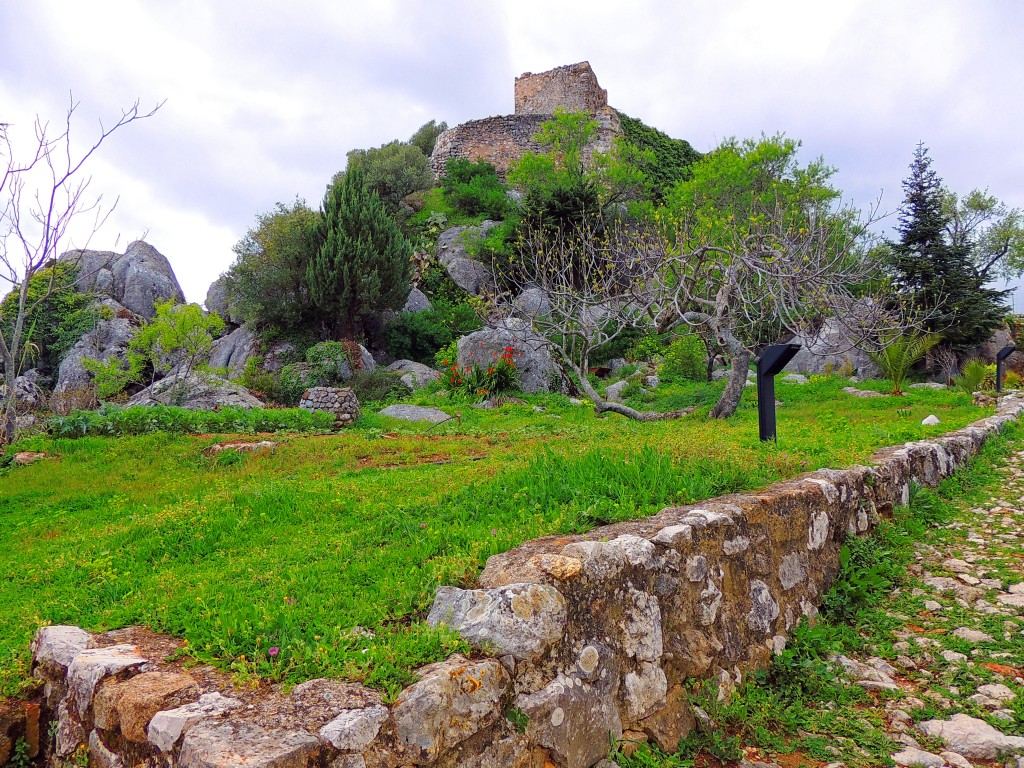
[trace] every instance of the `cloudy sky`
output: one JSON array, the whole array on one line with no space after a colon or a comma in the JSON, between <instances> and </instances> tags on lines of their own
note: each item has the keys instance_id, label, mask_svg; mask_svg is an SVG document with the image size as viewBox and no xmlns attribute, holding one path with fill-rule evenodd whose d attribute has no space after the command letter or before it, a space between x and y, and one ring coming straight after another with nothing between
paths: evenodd
<instances>
[{"instance_id":1,"label":"cloudy sky","mask_svg":"<svg viewBox=\"0 0 1024 768\"><path fill-rule=\"evenodd\" d=\"M900 185L918 141L930 147L936 170L956 192L983 186L1012 206L1024 207L1024 4L1016 0L774 0L585 1L485 0L384 1L145 0L0 0L0 118L22 144L36 114L60 123L71 92L79 103L74 132L84 141L138 98L144 108L164 101L158 115L118 132L91 162L92 190L120 203L88 247L122 251L128 242L143 237L169 258L190 301L203 301L208 285L233 262L232 247L252 224L257 213L299 195L315 206L349 150L407 138L428 119L458 122L513 111L513 80L519 74L589 59L613 106L705 151L727 138L782 132L803 141L807 159L819 155L839 169L838 183L852 201L866 208L881 195L882 209L894 211L902 197ZM83 246L84 229L74 232L64 247Z\"/></svg>"}]
</instances>

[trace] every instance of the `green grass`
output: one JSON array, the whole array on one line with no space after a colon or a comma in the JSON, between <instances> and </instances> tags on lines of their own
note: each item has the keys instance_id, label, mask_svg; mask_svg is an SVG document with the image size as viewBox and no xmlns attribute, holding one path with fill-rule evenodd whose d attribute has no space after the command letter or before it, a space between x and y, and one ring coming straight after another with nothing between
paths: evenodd
<instances>
[{"instance_id":1,"label":"green grass","mask_svg":"<svg viewBox=\"0 0 1024 768\"><path fill-rule=\"evenodd\" d=\"M438 584L471 584L488 557L538 535L585 530L599 524L652 514L664 506L757 487L816 468L854 463L882 446L939 434L990 413L972 406L966 394L914 390L905 398L856 399L841 393L842 380L822 380L802 387L779 382L779 444L760 444L752 387L734 418L718 422L703 417L721 385L668 387L653 405L661 409L696 400L703 411L683 421L641 424L613 416L603 418L559 395L529 397L530 404L484 411L425 392L415 398L463 417L430 429L366 413L355 429L334 436L285 435L274 454L205 456L203 449L223 438L157 433L131 437L31 438L16 448L45 451L52 458L34 465L0 470L0 601L5 610L0 639L0 693L14 693L25 681L28 641L42 623L73 623L93 631L140 624L187 639L192 656L239 674L291 681L326 675L361 680L392 695L412 680L411 669L465 648L459 639L427 628L422 621ZM930 412L943 420L937 428L919 425Z\"/></svg>"}]
</instances>

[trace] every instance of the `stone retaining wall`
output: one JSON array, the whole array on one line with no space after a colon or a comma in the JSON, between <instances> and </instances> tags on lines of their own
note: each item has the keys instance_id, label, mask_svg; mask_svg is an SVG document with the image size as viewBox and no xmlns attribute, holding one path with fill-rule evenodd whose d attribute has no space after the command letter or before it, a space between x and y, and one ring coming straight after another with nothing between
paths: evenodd
<instances>
[{"instance_id":1,"label":"stone retaining wall","mask_svg":"<svg viewBox=\"0 0 1024 768\"><path fill-rule=\"evenodd\" d=\"M968 461L990 435L1024 412L1024 399L1014 395L1001 400L997 414L940 438L880 450L867 466L814 472L755 493L721 497L691 506L667 508L650 518L597 529L585 535L541 538L489 559L477 590L440 587L429 621L454 626L481 654L472 660L457 656L419 670L421 678L389 705L375 692L358 685L326 680L309 681L286 694L269 686L254 691L233 689L225 676L208 667L186 669L166 659L180 644L135 628L94 636L74 627L44 627L33 642L33 672L44 684L42 708L9 703L0 709L0 760L9 754L15 737L25 738L32 750L46 748L52 765L87 753L93 765L110 768L140 765L191 768L332 766L336 768L395 768L414 765L477 768L589 768L606 756L610 738L651 739L670 751L694 724L680 686L687 677L717 678L724 687L739 683L747 672L767 664L803 615L812 616L838 570L838 553L846 535L866 533L895 506L908 500L911 482L932 486ZM54 722L54 744L39 744Z\"/></svg>"}]
</instances>

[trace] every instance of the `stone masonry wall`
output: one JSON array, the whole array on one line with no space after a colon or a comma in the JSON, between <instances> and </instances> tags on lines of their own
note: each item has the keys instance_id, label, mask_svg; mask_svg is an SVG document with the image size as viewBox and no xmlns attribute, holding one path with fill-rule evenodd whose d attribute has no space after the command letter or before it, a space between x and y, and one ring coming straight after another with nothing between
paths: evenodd
<instances>
[{"instance_id":1,"label":"stone masonry wall","mask_svg":"<svg viewBox=\"0 0 1024 768\"><path fill-rule=\"evenodd\" d=\"M208 667L188 668L168 659L182 644L135 628L94 636L75 627L43 627L33 643L33 671L44 684L42 702L0 706L0 760L9 755L15 738L25 738L31 753L43 749L52 766L82 754L102 768L137 766L195 768L332 766L336 768L395 768L418 765L446 768L590 768L606 755L610 738L651 739L670 750L695 724L680 687L687 677L713 678L728 687L771 660L802 616L812 616L837 573L840 547L848 534L864 534L908 497L912 481L930 487L965 464L991 434L1024 412L1024 398L1016 394L1002 399L995 415L942 437L878 451L867 466L820 470L755 493L726 496L687 506L667 508L650 518L597 529L585 535L544 537L490 558L475 590L440 587L428 621L456 628L476 650L472 659L459 656L419 669L419 679L388 705L376 692L355 684L315 679L287 693L268 685L255 690L233 688L228 677ZM56 737L51 744L42 739L52 721Z\"/></svg>"},{"instance_id":2,"label":"stone masonry wall","mask_svg":"<svg viewBox=\"0 0 1024 768\"><path fill-rule=\"evenodd\" d=\"M493 164L503 179L513 163L528 151L538 152L542 149L532 138L544 121L551 120L557 107L593 114L600 124L597 138L588 149L587 157L595 151L607 152L612 147L612 140L622 132L617 112L608 106L606 91L599 86L596 76L587 62L564 66L540 74L526 73L515 80L515 114L491 117L467 122L446 130L437 139L431 158L431 166L436 178L442 176L448 159L460 157L473 161L484 160Z\"/></svg>"},{"instance_id":3,"label":"stone masonry wall","mask_svg":"<svg viewBox=\"0 0 1024 768\"><path fill-rule=\"evenodd\" d=\"M601 87L588 61L566 65L538 74L527 72L515 79L515 114L520 115L529 114L551 116L559 106L569 111L580 111L593 114L609 107L607 91Z\"/></svg>"}]
</instances>

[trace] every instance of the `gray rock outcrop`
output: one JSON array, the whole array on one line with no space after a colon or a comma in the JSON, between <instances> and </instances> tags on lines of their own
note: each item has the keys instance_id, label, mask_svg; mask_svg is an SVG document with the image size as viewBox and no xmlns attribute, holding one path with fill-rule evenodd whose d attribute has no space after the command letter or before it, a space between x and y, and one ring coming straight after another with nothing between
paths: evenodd
<instances>
[{"instance_id":1,"label":"gray rock outcrop","mask_svg":"<svg viewBox=\"0 0 1024 768\"><path fill-rule=\"evenodd\" d=\"M381 410L380 415L407 421L425 421L436 424L446 421L451 418L448 414L438 409L406 404L395 404Z\"/></svg>"},{"instance_id":2,"label":"gray rock outcrop","mask_svg":"<svg viewBox=\"0 0 1024 768\"><path fill-rule=\"evenodd\" d=\"M881 374L881 370L865 351L857 346L860 342L852 338L845 323L830 317L815 334L804 337L799 336L793 339L793 343L801 344L801 348L786 366L785 371L809 374L819 374L828 372L839 373L848 370L862 378L878 378Z\"/></svg>"},{"instance_id":3,"label":"gray rock outcrop","mask_svg":"<svg viewBox=\"0 0 1024 768\"><path fill-rule=\"evenodd\" d=\"M46 395L41 386L43 378L36 369L32 369L14 379L14 392L15 402L19 409L26 410L41 408L46 403ZM7 392L5 384L0 383L0 400L5 399Z\"/></svg>"},{"instance_id":4,"label":"gray rock outcrop","mask_svg":"<svg viewBox=\"0 0 1024 768\"><path fill-rule=\"evenodd\" d=\"M241 385L210 374L193 372L187 375L171 375L146 388L129 400L128 406L145 405L171 405L196 410L216 410L228 406L235 406L244 408L263 407L263 403Z\"/></svg>"},{"instance_id":5,"label":"gray rock outcrop","mask_svg":"<svg viewBox=\"0 0 1024 768\"><path fill-rule=\"evenodd\" d=\"M232 380L240 378L249 359L259 356L260 350L260 340L244 325L223 336L213 342L208 365L212 368L222 368L227 369L227 378Z\"/></svg>"},{"instance_id":6,"label":"gray rock outcrop","mask_svg":"<svg viewBox=\"0 0 1024 768\"><path fill-rule=\"evenodd\" d=\"M81 292L93 292L105 295L117 302L136 314L150 319L155 316L154 303L168 299L184 303L184 295L168 259L145 241L134 241L128 247L123 255L107 251L74 250L64 253L58 260L75 266L80 270L75 284Z\"/></svg>"},{"instance_id":7,"label":"gray rock outcrop","mask_svg":"<svg viewBox=\"0 0 1024 768\"><path fill-rule=\"evenodd\" d=\"M467 249L467 243L483 239L492 228L498 226L499 222L486 220L478 226L458 226L447 229L438 236L435 252L437 260L446 268L454 259L472 259Z\"/></svg>"},{"instance_id":8,"label":"gray rock outcrop","mask_svg":"<svg viewBox=\"0 0 1024 768\"><path fill-rule=\"evenodd\" d=\"M417 288L412 288L404 306L401 311L414 313L426 311L431 309L432 305L428 297L422 291Z\"/></svg>"},{"instance_id":9,"label":"gray rock outcrop","mask_svg":"<svg viewBox=\"0 0 1024 768\"><path fill-rule=\"evenodd\" d=\"M459 287L472 295L477 296L493 291L494 282L490 267L472 258L466 244L484 238L491 229L499 224L488 219L477 226L459 226L448 229L438 237L435 253L437 259L446 269L450 277Z\"/></svg>"},{"instance_id":10,"label":"gray rock outcrop","mask_svg":"<svg viewBox=\"0 0 1024 768\"><path fill-rule=\"evenodd\" d=\"M209 286L204 304L207 311L217 313L225 322L236 325L241 325L244 321L229 300L227 292L227 281L225 275L221 275Z\"/></svg>"},{"instance_id":11,"label":"gray rock outcrop","mask_svg":"<svg viewBox=\"0 0 1024 768\"><path fill-rule=\"evenodd\" d=\"M509 319L496 326L485 328L463 337L458 342L458 365L462 368L476 364L487 366L509 346L515 350L515 362L519 372L519 382L521 390L528 393L551 391L551 381L559 377L559 369L541 337L532 330L524 320Z\"/></svg>"},{"instance_id":12,"label":"gray rock outcrop","mask_svg":"<svg viewBox=\"0 0 1024 768\"><path fill-rule=\"evenodd\" d=\"M436 370L424 364L408 360L398 360L388 366L387 370L402 373L399 380L411 390L421 389L428 384L441 378L441 374Z\"/></svg>"},{"instance_id":13,"label":"gray rock outcrop","mask_svg":"<svg viewBox=\"0 0 1024 768\"><path fill-rule=\"evenodd\" d=\"M108 319L99 319L94 330L84 334L68 352L60 363L55 391L61 393L89 386L93 376L84 367L82 360L88 358L105 362L114 357L124 358L131 341L138 332L138 327L133 321L131 313L113 299L106 298L100 302L101 309L105 307L113 316Z\"/></svg>"},{"instance_id":14,"label":"gray rock outcrop","mask_svg":"<svg viewBox=\"0 0 1024 768\"><path fill-rule=\"evenodd\" d=\"M960 713L946 720L932 720L921 722L918 726L919 730L926 735L942 740L950 750L967 758L991 760L1011 754L1024 754L1024 738L1006 735L982 720Z\"/></svg>"}]
</instances>

